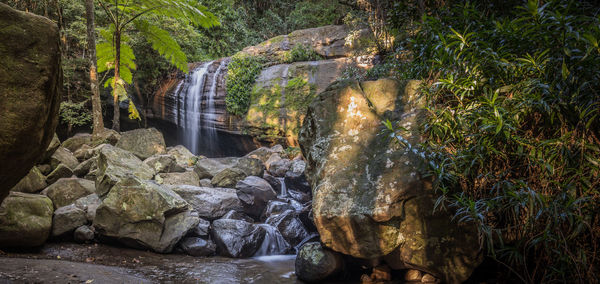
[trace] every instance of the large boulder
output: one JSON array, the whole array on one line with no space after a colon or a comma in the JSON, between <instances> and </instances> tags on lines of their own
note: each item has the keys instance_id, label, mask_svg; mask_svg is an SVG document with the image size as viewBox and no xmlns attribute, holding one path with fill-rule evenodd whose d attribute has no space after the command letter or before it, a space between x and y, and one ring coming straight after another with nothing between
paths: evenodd
<instances>
[{"instance_id":1,"label":"large boulder","mask_svg":"<svg viewBox=\"0 0 600 284\"><path fill-rule=\"evenodd\" d=\"M414 148L423 139L418 127L424 116L423 101L417 93L418 81L399 81L387 79L369 82L342 82L332 86L312 103L300 134L300 145L309 165L307 171L313 190L313 217L324 245L336 251L359 258L376 258L395 253L388 262L403 263L408 266L432 273L447 282L461 282L467 279L481 260L473 226L461 225L451 222L451 213L442 211L433 214L433 205L437 197L433 189L430 178L425 177L426 163L422 154ZM405 143L400 143L386 132L381 120L397 121L404 130L400 134Z\"/></svg>"},{"instance_id":2,"label":"large boulder","mask_svg":"<svg viewBox=\"0 0 600 284\"><path fill-rule=\"evenodd\" d=\"M237 195L244 207L244 212L258 220L270 200L276 199L276 193L268 182L261 178L254 176L249 176L242 180L236 183Z\"/></svg>"},{"instance_id":3,"label":"large boulder","mask_svg":"<svg viewBox=\"0 0 600 284\"><path fill-rule=\"evenodd\" d=\"M55 133L50 143L42 155L42 156L39 160L39 162L45 162L49 160L49 159L54 153L61 145L61 143L56 133Z\"/></svg>"},{"instance_id":4,"label":"large boulder","mask_svg":"<svg viewBox=\"0 0 600 284\"><path fill-rule=\"evenodd\" d=\"M119 141L115 146L131 152L142 160L146 159L153 155L166 153L166 147L163 134L154 128L147 129L137 129L121 133L121 137Z\"/></svg>"},{"instance_id":5,"label":"large boulder","mask_svg":"<svg viewBox=\"0 0 600 284\"><path fill-rule=\"evenodd\" d=\"M236 168L226 168L217 174L211 179L211 184L216 187L225 187L230 188L234 187L240 181L244 179L248 175L243 171Z\"/></svg>"},{"instance_id":6,"label":"large boulder","mask_svg":"<svg viewBox=\"0 0 600 284\"><path fill-rule=\"evenodd\" d=\"M47 185L46 181L46 177L42 174L38 168L34 166L26 176L16 185L10 190L13 191L28 193L35 193L40 191L44 189Z\"/></svg>"},{"instance_id":7,"label":"large boulder","mask_svg":"<svg viewBox=\"0 0 600 284\"><path fill-rule=\"evenodd\" d=\"M97 165L98 169L96 173L96 193L100 196L105 195L110 189L114 185L121 180L128 177L135 176L142 179L152 179L155 171L131 153L122 149L107 144L102 146L98 151ZM120 141L124 141L122 138Z\"/></svg>"},{"instance_id":8,"label":"large boulder","mask_svg":"<svg viewBox=\"0 0 600 284\"><path fill-rule=\"evenodd\" d=\"M76 200L74 204L79 208L85 212L87 220L92 223L95 217L97 208L101 205L101 201L96 193L83 197L82 197Z\"/></svg>"},{"instance_id":9,"label":"large boulder","mask_svg":"<svg viewBox=\"0 0 600 284\"><path fill-rule=\"evenodd\" d=\"M74 153L84 145L90 145L92 141L92 135L87 133L79 133L67 139L62 143L62 147L67 148L70 152Z\"/></svg>"},{"instance_id":10,"label":"large boulder","mask_svg":"<svg viewBox=\"0 0 600 284\"><path fill-rule=\"evenodd\" d=\"M168 148L167 154L173 156L176 160L177 165L184 168L191 166L193 166L195 162L195 155L188 150L188 149L181 145L178 145L169 149Z\"/></svg>"},{"instance_id":11,"label":"large boulder","mask_svg":"<svg viewBox=\"0 0 600 284\"><path fill-rule=\"evenodd\" d=\"M68 178L74 175L72 169L67 166L63 164L59 164L46 178L46 182L49 184L52 184L62 178Z\"/></svg>"},{"instance_id":12,"label":"large boulder","mask_svg":"<svg viewBox=\"0 0 600 284\"><path fill-rule=\"evenodd\" d=\"M236 190L228 188L214 188L200 187L185 185L168 186L170 188L190 204L193 209L197 211L199 216L206 219L211 220L217 219L221 217L231 210L242 210L242 206L236 194Z\"/></svg>"},{"instance_id":13,"label":"large boulder","mask_svg":"<svg viewBox=\"0 0 600 284\"><path fill-rule=\"evenodd\" d=\"M343 270L343 259L340 254L323 247L319 242L311 242L303 245L298 252L295 263L295 274L300 280L308 282L320 282L334 276Z\"/></svg>"},{"instance_id":14,"label":"large boulder","mask_svg":"<svg viewBox=\"0 0 600 284\"><path fill-rule=\"evenodd\" d=\"M154 169L156 173L165 173L180 172L184 172L185 168L181 167L177 162L175 157L171 155L165 154L167 155L155 155L148 158L143 162L153 169Z\"/></svg>"},{"instance_id":15,"label":"large boulder","mask_svg":"<svg viewBox=\"0 0 600 284\"><path fill-rule=\"evenodd\" d=\"M87 196L95 192L94 182L88 180L77 178L62 178L42 191L42 193L50 198L53 202L55 209L68 205L73 203L80 198Z\"/></svg>"},{"instance_id":16,"label":"large boulder","mask_svg":"<svg viewBox=\"0 0 600 284\"><path fill-rule=\"evenodd\" d=\"M148 248L161 253L169 253L181 238L198 225L199 219L193 215L188 203L173 191L150 181L146 181L131 177L124 179L115 185L106 196L96 211L96 215L93 222L98 234L104 237L116 239L129 246L143 248Z\"/></svg>"},{"instance_id":17,"label":"large boulder","mask_svg":"<svg viewBox=\"0 0 600 284\"><path fill-rule=\"evenodd\" d=\"M0 206L0 247L32 247L41 245L46 241L50 234L52 225L53 208L52 201L48 198L42 195L21 193L19 192L11 192L9 196L4 200Z\"/></svg>"},{"instance_id":18,"label":"large boulder","mask_svg":"<svg viewBox=\"0 0 600 284\"><path fill-rule=\"evenodd\" d=\"M276 155L283 154L283 147L280 145L275 145L275 146L268 148L270 147L261 147L248 153L245 157L253 158L261 160L265 164L269 158L273 155L276 154Z\"/></svg>"},{"instance_id":19,"label":"large boulder","mask_svg":"<svg viewBox=\"0 0 600 284\"><path fill-rule=\"evenodd\" d=\"M214 221L212 225L212 235L213 239L217 245L219 254L229 257L242 258L253 256L259 248L265 238L266 231L260 226L240 220L226 219L220 219Z\"/></svg>"},{"instance_id":20,"label":"large boulder","mask_svg":"<svg viewBox=\"0 0 600 284\"><path fill-rule=\"evenodd\" d=\"M58 113L61 96L62 84L60 41L58 26L49 19L29 13L15 10L0 2L0 60L0 91L0 142L0 199L0 203L7 195L9 190L24 177L45 152L54 135L58 120Z\"/></svg>"},{"instance_id":21,"label":"large boulder","mask_svg":"<svg viewBox=\"0 0 600 284\"><path fill-rule=\"evenodd\" d=\"M225 169L233 167L237 161L237 158L204 158L197 161L194 167L194 171L198 175L200 179L211 179L220 172Z\"/></svg>"}]
</instances>

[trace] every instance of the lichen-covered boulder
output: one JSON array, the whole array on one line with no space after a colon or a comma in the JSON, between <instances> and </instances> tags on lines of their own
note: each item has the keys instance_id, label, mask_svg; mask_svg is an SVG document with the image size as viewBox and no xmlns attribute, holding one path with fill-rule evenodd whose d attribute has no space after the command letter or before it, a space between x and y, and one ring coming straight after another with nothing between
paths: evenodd
<instances>
[{"instance_id":1,"label":"lichen-covered boulder","mask_svg":"<svg viewBox=\"0 0 600 284\"><path fill-rule=\"evenodd\" d=\"M46 178L46 182L49 184L52 184L62 178L68 178L73 176L73 172L72 169L67 166L63 164L59 164Z\"/></svg>"},{"instance_id":2,"label":"lichen-covered boulder","mask_svg":"<svg viewBox=\"0 0 600 284\"><path fill-rule=\"evenodd\" d=\"M217 174L211 179L211 184L216 187L233 188L240 181L244 179L248 175L243 171L236 168L226 168Z\"/></svg>"},{"instance_id":3,"label":"lichen-covered boulder","mask_svg":"<svg viewBox=\"0 0 600 284\"><path fill-rule=\"evenodd\" d=\"M298 252L295 263L295 275L301 280L308 282L319 282L332 277L342 271L344 260L340 254L323 247L319 242L311 242L303 245Z\"/></svg>"},{"instance_id":4,"label":"lichen-covered boulder","mask_svg":"<svg viewBox=\"0 0 600 284\"><path fill-rule=\"evenodd\" d=\"M153 178L154 174L154 170L144 163L130 152L105 143L98 151L97 165L98 169L96 173L96 193L100 196L104 196L110 189L110 188L121 180L128 177L135 176L139 178L148 180Z\"/></svg>"},{"instance_id":5,"label":"lichen-covered boulder","mask_svg":"<svg viewBox=\"0 0 600 284\"><path fill-rule=\"evenodd\" d=\"M61 207L66 206L73 203L80 198L87 196L95 192L94 182L88 180L77 178L62 178L42 191L42 195L43 194L49 197L53 202L55 209Z\"/></svg>"},{"instance_id":6,"label":"lichen-covered boulder","mask_svg":"<svg viewBox=\"0 0 600 284\"><path fill-rule=\"evenodd\" d=\"M183 146L182 145L178 145L176 146L168 149L167 153L175 158L178 165L183 168L189 167L194 165L196 157L193 153Z\"/></svg>"},{"instance_id":7,"label":"lichen-covered boulder","mask_svg":"<svg viewBox=\"0 0 600 284\"><path fill-rule=\"evenodd\" d=\"M76 157L75 157L71 151L63 147L59 147L50 158L50 164L52 168L56 168L59 164L63 164L67 166L72 170L76 168L79 163L79 162Z\"/></svg>"},{"instance_id":8,"label":"lichen-covered boulder","mask_svg":"<svg viewBox=\"0 0 600 284\"><path fill-rule=\"evenodd\" d=\"M12 191L28 193L35 193L40 191L44 189L47 185L46 178L37 167L34 166L26 176L16 185L10 190Z\"/></svg>"},{"instance_id":9,"label":"lichen-covered boulder","mask_svg":"<svg viewBox=\"0 0 600 284\"><path fill-rule=\"evenodd\" d=\"M4 200L0 206L0 247L33 247L42 245L46 241L50 234L52 226L53 206L50 199L42 195L21 193L19 192L11 192L9 196Z\"/></svg>"},{"instance_id":10,"label":"lichen-covered boulder","mask_svg":"<svg viewBox=\"0 0 600 284\"><path fill-rule=\"evenodd\" d=\"M62 75L59 31L57 25L46 18L29 13L15 10L0 2L0 60L0 127L0 197L0 203L11 188L15 185L28 173L31 168L43 155L54 136L58 120L58 113L62 87Z\"/></svg>"},{"instance_id":11,"label":"lichen-covered boulder","mask_svg":"<svg viewBox=\"0 0 600 284\"><path fill-rule=\"evenodd\" d=\"M92 141L92 135L87 133L79 133L67 139L62 143L62 147L63 147L74 153L84 145L90 145Z\"/></svg>"},{"instance_id":12,"label":"lichen-covered boulder","mask_svg":"<svg viewBox=\"0 0 600 284\"><path fill-rule=\"evenodd\" d=\"M199 216L206 219L211 220L217 219L221 217L231 210L242 210L242 206L237 196L235 189L227 188L214 188L200 187L185 185L177 185L173 186L167 186L189 203L193 209L197 211Z\"/></svg>"},{"instance_id":13,"label":"lichen-covered boulder","mask_svg":"<svg viewBox=\"0 0 600 284\"><path fill-rule=\"evenodd\" d=\"M144 160L144 163L153 169L154 169L156 173L164 173L181 172L185 172L185 168L181 167L177 162L176 158L174 156L166 154L161 155L155 155L148 158Z\"/></svg>"},{"instance_id":14,"label":"lichen-covered boulder","mask_svg":"<svg viewBox=\"0 0 600 284\"><path fill-rule=\"evenodd\" d=\"M97 209L93 224L98 234L104 237L112 238L132 247L148 248L161 253L171 252L176 243L197 225L199 221L198 217L194 216L187 202L174 192L166 187L158 185L150 181L146 181L131 177L122 180L113 187L103 200L101 204Z\"/></svg>"},{"instance_id":15,"label":"lichen-covered boulder","mask_svg":"<svg viewBox=\"0 0 600 284\"><path fill-rule=\"evenodd\" d=\"M259 248L265 238L266 231L261 227L254 224L239 220L227 219L220 219L214 221L212 225L212 237L218 248L219 254L229 257L242 258L253 256Z\"/></svg>"},{"instance_id":16,"label":"lichen-covered boulder","mask_svg":"<svg viewBox=\"0 0 600 284\"><path fill-rule=\"evenodd\" d=\"M154 128L149 128L147 129L137 129L121 133L121 137L116 146L132 153L141 159L144 160L156 154L162 154L166 153L166 147L164 138L161 132Z\"/></svg>"},{"instance_id":17,"label":"lichen-covered boulder","mask_svg":"<svg viewBox=\"0 0 600 284\"><path fill-rule=\"evenodd\" d=\"M470 226L453 223L448 212L433 213L433 204L437 197L432 187L432 181L424 176L426 162L423 155L417 151L415 146L423 139L418 127L424 116L423 101L417 93L418 81L399 81L388 79L368 82L343 82L332 86L311 104L299 138L303 153L308 162L307 173L313 189L313 206L314 220L324 245L336 251L359 258L379 258L396 251L402 252L392 259L418 269L430 272L448 282L460 282L466 280L481 261L475 233ZM386 131L381 121L387 119L398 123L404 130L400 134L405 143L400 143Z\"/></svg>"}]
</instances>

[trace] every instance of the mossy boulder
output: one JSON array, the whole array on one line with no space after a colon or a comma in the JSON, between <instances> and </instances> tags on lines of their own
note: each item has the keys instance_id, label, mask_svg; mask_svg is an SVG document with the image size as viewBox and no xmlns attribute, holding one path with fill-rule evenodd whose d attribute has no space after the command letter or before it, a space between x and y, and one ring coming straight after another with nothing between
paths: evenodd
<instances>
[{"instance_id":1,"label":"mossy boulder","mask_svg":"<svg viewBox=\"0 0 600 284\"><path fill-rule=\"evenodd\" d=\"M42 245L46 241L50 234L52 226L53 206L52 201L48 198L42 195L22 193L18 192L11 192L9 196L4 200L0 206L0 247L33 247Z\"/></svg>"},{"instance_id":2,"label":"mossy boulder","mask_svg":"<svg viewBox=\"0 0 600 284\"><path fill-rule=\"evenodd\" d=\"M80 198L87 196L95 192L95 186L94 182L85 179L75 178L61 178L53 184L46 188L42 193L52 200L54 205L55 209L72 204L73 203Z\"/></svg>"},{"instance_id":3,"label":"mossy boulder","mask_svg":"<svg viewBox=\"0 0 600 284\"><path fill-rule=\"evenodd\" d=\"M354 257L370 259L388 256L395 267L412 267L429 272L448 282L458 282L466 280L481 260L474 227L451 222L451 213L443 211L433 212L433 205L437 197L433 189L431 178L427 177L425 156L417 150L417 144L424 141L419 126L425 117L424 102L417 90L419 81L398 81L389 79L367 82L340 82L319 95L310 106L299 138L302 151L308 162L307 174L313 190L313 210L314 220L324 245L334 250ZM382 123L386 120L395 121L402 130L399 134L403 143L391 135Z\"/></svg>"},{"instance_id":4,"label":"mossy boulder","mask_svg":"<svg viewBox=\"0 0 600 284\"><path fill-rule=\"evenodd\" d=\"M40 191L44 189L47 185L46 178L37 167L34 166L26 176L16 185L10 190L12 191L28 193L35 193Z\"/></svg>"},{"instance_id":5,"label":"mossy boulder","mask_svg":"<svg viewBox=\"0 0 600 284\"><path fill-rule=\"evenodd\" d=\"M130 152L124 150L108 144L104 144L98 151L96 179L96 193L100 196L107 194L111 187L123 179L133 176L147 180L154 178L154 170Z\"/></svg>"},{"instance_id":6,"label":"mossy boulder","mask_svg":"<svg viewBox=\"0 0 600 284\"><path fill-rule=\"evenodd\" d=\"M119 141L115 146L128 151L129 151L141 159L144 160L156 154L162 154L166 153L166 147L164 138L161 132L154 128L150 128L148 129L137 129L121 133L121 137Z\"/></svg>"},{"instance_id":7,"label":"mossy boulder","mask_svg":"<svg viewBox=\"0 0 600 284\"><path fill-rule=\"evenodd\" d=\"M15 10L0 2L0 63L0 116L0 183L0 201L7 195L9 190L24 177L45 152L54 135L58 120L58 113L62 87L62 76L59 31L55 23L46 18L32 14Z\"/></svg>"},{"instance_id":8,"label":"mossy boulder","mask_svg":"<svg viewBox=\"0 0 600 284\"><path fill-rule=\"evenodd\" d=\"M161 253L171 252L177 242L199 223L199 217L193 216L188 203L172 190L149 181L145 181L135 177L131 177L122 180L113 187L96 210L96 215L93 222L98 234L106 238L116 239L126 245L138 248L148 248Z\"/></svg>"}]
</instances>

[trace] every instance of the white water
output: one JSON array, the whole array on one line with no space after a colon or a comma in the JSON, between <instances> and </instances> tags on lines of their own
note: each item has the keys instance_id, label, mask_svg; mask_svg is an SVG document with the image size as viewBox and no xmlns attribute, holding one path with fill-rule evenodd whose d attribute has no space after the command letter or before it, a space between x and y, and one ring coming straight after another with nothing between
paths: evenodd
<instances>
[{"instance_id":1,"label":"white water","mask_svg":"<svg viewBox=\"0 0 600 284\"><path fill-rule=\"evenodd\" d=\"M282 198L288 197L287 196L287 189L286 185L284 181L284 178L280 177L276 178L278 179L281 185L281 192L279 196L277 197Z\"/></svg>"},{"instance_id":2,"label":"white water","mask_svg":"<svg viewBox=\"0 0 600 284\"><path fill-rule=\"evenodd\" d=\"M212 62L208 63L205 63L199 68L193 71L191 75L191 79L188 86L184 91L184 99L185 105L183 106L184 110L183 125L184 131L184 145L193 153L198 153L198 141L200 129L199 125L201 118L201 98L204 92L204 88L208 67Z\"/></svg>"},{"instance_id":3,"label":"white water","mask_svg":"<svg viewBox=\"0 0 600 284\"><path fill-rule=\"evenodd\" d=\"M206 135L206 146L208 151L213 152L217 150L217 132L215 126L216 119L215 108L215 104L214 99L217 93L218 80L219 76L223 69L227 64L226 60L222 60L219 65L214 74L212 78L211 87L207 99L207 104L205 114L202 120L203 134Z\"/></svg>"},{"instance_id":4,"label":"white water","mask_svg":"<svg viewBox=\"0 0 600 284\"><path fill-rule=\"evenodd\" d=\"M261 246L254 255L255 256L279 255L284 254L290 249L290 246L278 230L274 227L268 224L256 224L266 230L266 234Z\"/></svg>"}]
</instances>

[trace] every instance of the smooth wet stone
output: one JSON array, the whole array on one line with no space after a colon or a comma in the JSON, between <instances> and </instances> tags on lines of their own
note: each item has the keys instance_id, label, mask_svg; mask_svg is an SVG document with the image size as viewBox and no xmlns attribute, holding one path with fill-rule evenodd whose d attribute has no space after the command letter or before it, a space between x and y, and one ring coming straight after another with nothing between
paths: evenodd
<instances>
[{"instance_id":1,"label":"smooth wet stone","mask_svg":"<svg viewBox=\"0 0 600 284\"><path fill-rule=\"evenodd\" d=\"M187 254L192 256L203 257L215 255L216 251L216 246L213 241L195 237L189 237L191 238L186 238L181 241L180 244L181 249Z\"/></svg>"},{"instance_id":2,"label":"smooth wet stone","mask_svg":"<svg viewBox=\"0 0 600 284\"><path fill-rule=\"evenodd\" d=\"M212 237L218 248L218 253L224 256L238 258L244 258L253 256L263 242L266 233L264 229L254 224L239 220L225 219L214 220L212 227Z\"/></svg>"},{"instance_id":3,"label":"smooth wet stone","mask_svg":"<svg viewBox=\"0 0 600 284\"><path fill-rule=\"evenodd\" d=\"M264 222L277 228L287 242L293 247L297 246L299 244L306 238L310 235L298 217L297 214L294 210L287 210L279 214L273 215Z\"/></svg>"},{"instance_id":4,"label":"smooth wet stone","mask_svg":"<svg viewBox=\"0 0 600 284\"><path fill-rule=\"evenodd\" d=\"M267 205L262 216L261 220L266 220L268 217L282 213L288 210L295 210L294 207L286 202L284 202L276 200L270 200Z\"/></svg>"},{"instance_id":5,"label":"smooth wet stone","mask_svg":"<svg viewBox=\"0 0 600 284\"><path fill-rule=\"evenodd\" d=\"M295 273L299 280L310 282L319 282L332 277L340 273L343 267L343 260L340 254L325 248L321 246L321 244L317 242L311 242L303 245L300 249L296 258L295 267Z\"/></svg>"},{"instance_id":6,"label":"smooth wet stone","mask_svg":"<svg viewBox=\"0 0 600 284\"><path fill-rule=\"evenodd\" d=\"M189 235L195 237L200 237L205 238L209 236L210 229L210 225L211 225L210 221L200 218L199 217L199 221L198 225L193 228Z\"/></svg>"},{"instance_id":7,"label":"smooth wet stone","mask_svg":"<svg viewBox=\"0 0 600 284\"><path fill-rule=\"evenodd\" d=\"M54 209L51 200L45 196L36 194L31 194L16 192L11 192L8 197L4 200L0 206L0 247L33 247L42 245L46 241L50 234L52 226L52 217Z\"/></svg>"},{"instance_id":8,"label":"smooth wet stone","mask_svg":"<svg viewBox=\"0 0 600 284\"><path fill-rule=\"evenodd\" d=\"M293 190L299 191L305 193L311 193L311 186L307 179L305 173L306 167L306 163L302 160L292 160L289 170L285 174L285 182L288 189Z\"/></svg>"},{"instance_id":9,"label":"smooth wet stone","mask_svg":"<svg viewBox=\"0 0 600 284\"><path fill-rule=\"evenodd\" d=\"M140 159L144 160L154 155L167 153L164 138L161 132L154 128L149 128L147 129L137 129L120 133L121 137L119 141L115 146L130 152L137 156Z\"/></svg>"},{"instance_id":10,"label":"smooth wet stone","mask_svg":"<svg viewBox=\"0 0 600 284\"><path fill-rule=\"evenodd\" d=\"M245 213L256 219L259 219L269 201L275 199L277 196L275 192L268 182L263 179L256 176L249 176L242 180L236 183L237 195L243 205Z\"/></svg>"},{"instance_id":11,"label":"smooth wet stone","mask_svg":"<svg viewBox=\"0 0 600 284\"><path fill-rule=\"evenodd\" d=\"M228 212L220 219L229 219L247 221L245 222L253 223L256 221L251 217L242 212L232 210Z\"/></svg>"},{"instance_id":12,"label":"smooth wet stone","mask_svg":"<svg viewBox=\"0 0 600 284\"><path fill-rule=\"evenodd\" d=\"M46 195L52 200L55 207L56 208L62 207L71 204L81 197L87 196L95 192L94 182L88 180L77 178L62 178L57 181L42 191L42 194Z\"/></svg>"}]
</instances>

